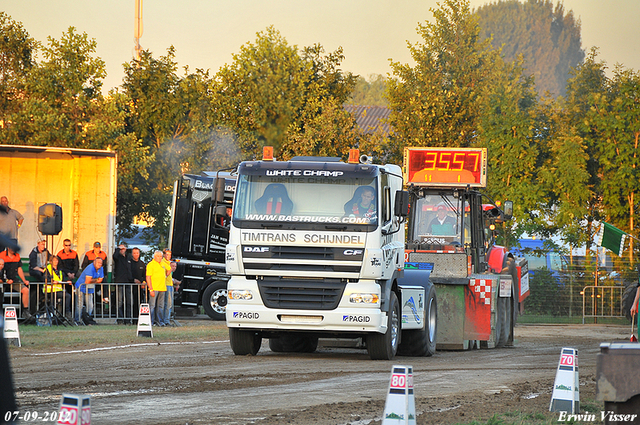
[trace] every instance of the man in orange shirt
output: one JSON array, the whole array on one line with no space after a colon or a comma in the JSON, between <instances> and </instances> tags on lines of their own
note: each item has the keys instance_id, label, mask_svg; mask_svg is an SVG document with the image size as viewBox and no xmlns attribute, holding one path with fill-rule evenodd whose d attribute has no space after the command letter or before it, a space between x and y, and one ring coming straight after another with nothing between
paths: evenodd
<instances>
[{"instance_id":1,"label":"man in orange shirt","mask_svg":"<svg viewBox=\"0 0 640 425\"><path fill-rule=\"evenodd\" d=\"M93 249L86 252L81 266L83 270L97 258L102 258L105 269L106 267L107 254L101 250L101 243L97 241L93 243Z\"/></svg>"},{"instance_id":2,"label":"man in orange shirt","mask_svg":"<svg viewBox=\"0 0 640 425\"><path fill-rule=\"evenodd\" d=\"M71 240L66 238L63 242L63 249L59 251L57 255L60 259L60 270L64 272L69 279L74 280L79 270L79 260L78 253L71 248Z\"/></svg>"},{"instance_id":3,"label":"man in orange shirt","mask_svg":"<svg viewBox=\"0 0 640 425\"><path fill-rule=\"evenodd\" d=\"M0 258L4 261L6 273L6 283L11 284L13 291L21 293L22 305L22 314L23 318L28 319L31 317L29 310L29 283L26 279L22 267L22 263L19 254L9 248L4 251L0 252ZM22 284L19 283L21 280Z\"/></svg>"}]
</instances>

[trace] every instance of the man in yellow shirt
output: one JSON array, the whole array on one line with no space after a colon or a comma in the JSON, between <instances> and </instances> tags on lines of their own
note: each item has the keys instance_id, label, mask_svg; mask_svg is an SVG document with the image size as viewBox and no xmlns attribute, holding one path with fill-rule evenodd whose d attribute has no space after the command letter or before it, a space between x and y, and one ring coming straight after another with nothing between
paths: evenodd
<instances>
[{"instance_id":1,"label":"man in yellow shirt","mask_svg":"<svg viewBox=\"0 0 640 425\"><path fill-rule=\"evenodd\" d=\"M164 306L166 294L166 279L170 272L170 268L165 267L163 263L163 253L155 250L153 258L146 267L146 280L149 291L149 295L150 313L154 326L164 326Z\"/></svg>"},{"instance_id":2,"label":"man in yellow shirt","mask_svg":"<svg viewBox=\"0 0 640 425\"><path fill-rule=\"evenodd\" d=\"M167 290L166 293L163 313L164 325L169 327L171 324L171 316L173 308L174 287L173 284L173 274L171 270L171 263L172 253L170 249L167 248L163 250L163 258L162 263L165 268L170 270L169 274L166 277L166 286Z\"/></svg>"}]
</instances>

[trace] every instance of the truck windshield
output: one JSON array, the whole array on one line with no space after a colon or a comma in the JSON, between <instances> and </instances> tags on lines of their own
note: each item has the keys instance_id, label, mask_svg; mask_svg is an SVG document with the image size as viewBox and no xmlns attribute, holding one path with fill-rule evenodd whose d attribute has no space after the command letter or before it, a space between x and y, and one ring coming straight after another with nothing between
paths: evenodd
<instances>
[{"instance_id":1,"label":"truck windshield","mask_svg":"<svg viewBox=\"0 0 640 425\"><path fill-rule=\"evenodd\" d=\"M413 235L410 235L410 239L423 244L434 245L443 245L460 244L462 228L460 219L461 201L453 196L446 194L426 194L424 197L418 198L415 205L416 211L415 216L416 220L413 227Z\"/></svg>"},{"instance_id":2,"label":"truck windshield","mask_svg":"<svg viewBox=\"0 0 640 425\"><path fill-rule=\"evenodd\" d=\"M262 170L258 174L241 174L238 179L235 207L233 211L233 224L239 227L268 227L272 226L291 229L304 228L334 228L338 230L362 230L369 231L377 226L378 218L379 200L377 196L377 178L369 173L360 177L357 173L341 172L334 173L311 169L287 170L285 174L279 170Z\"/></svg>"}]
</instances>

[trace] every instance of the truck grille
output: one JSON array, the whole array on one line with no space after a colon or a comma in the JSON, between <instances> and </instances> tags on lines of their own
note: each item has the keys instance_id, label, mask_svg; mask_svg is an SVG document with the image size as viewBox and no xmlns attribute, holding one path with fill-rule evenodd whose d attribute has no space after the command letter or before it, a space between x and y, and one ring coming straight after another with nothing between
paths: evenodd
<instances>
[{"instance_id":1,"label":"truck grille","mask_svg":"<svg viewBox=\"0 0 640 425\"><path fill-rule=\"evenodd\" d=\"M289 272L294 275L298 272L331 273L345 273L350 275L344 277L356 277L360 273L364 250L359 249L328 247L271 246L243 246L243 265L248 274L254 274L261 275L260 271L269 272L273 275L285 275Z\"/></svg>"},{"instance_id":2,"label":"truck grille","mask_svg":"<svg viewBox=\"0 0 640 425\"><path fill-rule=\"evenodd\" d=\"M266 278L258 281L259 290L263 301L266 307L270 308L293 309L320 310L332 310L337 307L344 291L346 284L339 279L297 279L293 280L277 278Z\"/></svg>"}]
</instances>

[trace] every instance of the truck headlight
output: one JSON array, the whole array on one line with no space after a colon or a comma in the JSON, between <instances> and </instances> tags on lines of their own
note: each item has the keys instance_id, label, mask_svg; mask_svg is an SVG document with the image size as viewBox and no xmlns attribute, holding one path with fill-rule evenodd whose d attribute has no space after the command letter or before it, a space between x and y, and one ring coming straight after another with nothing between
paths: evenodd
<instances>
[{"instance_id":1,"label":"truck headlight","mask_svg":"<svg viewBox=\"0 0 640 425\"><path fill-rule=\"evenodd\" d=\"M355 294L351 294L349 299L351 303L377 304L379 301L379 297L377 294L373 293L353 293Z\"/></svg>"},{"instance_id":2,"label":"truck headlight","mask_svg":"<svg viewBox=\"0 0 640 425\"><path fill-rule=\"evenodd\" d=\"M229 290L228 293L228 297L229 299L238 300L249 300L253 299L253 295L251 291L249 290Z\"/></svg>"}]
</instances>

